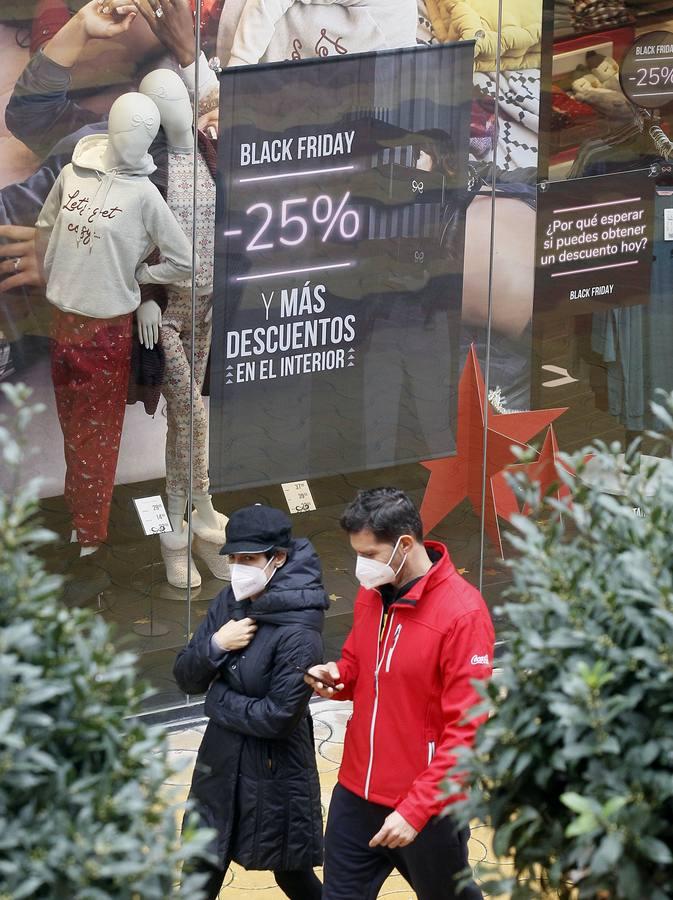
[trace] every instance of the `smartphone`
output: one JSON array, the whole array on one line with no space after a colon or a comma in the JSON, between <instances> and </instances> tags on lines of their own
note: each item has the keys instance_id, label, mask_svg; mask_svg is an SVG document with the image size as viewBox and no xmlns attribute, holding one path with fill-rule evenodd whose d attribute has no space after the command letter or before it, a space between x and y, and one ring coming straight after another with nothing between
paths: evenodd
<instances>
[{"instance_id":1,"label":"smartphone","mask_svg":"<svg viewBox=\"0 0 673 900\"><path fill-rule=\"evenodd\" d=\"M300 672L304 675L309 677L313 682L319 682L325 686L336 690L337 685L332 681L325 677L318 677L310 673L308 669L293 665L293 667L296 671Z\"/></svg>"}]
</instances>

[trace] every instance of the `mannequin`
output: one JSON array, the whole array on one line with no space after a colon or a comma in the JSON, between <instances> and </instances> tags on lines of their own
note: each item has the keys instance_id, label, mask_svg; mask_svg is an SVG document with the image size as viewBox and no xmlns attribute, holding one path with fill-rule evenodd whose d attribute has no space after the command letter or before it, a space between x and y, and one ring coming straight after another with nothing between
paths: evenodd
<instances>
[{"instance_id":1,"label":"mannequin","mask_svg":"<svg viewBox=\"0 0 673 900\"><path fill-rule=\"evenodd\" d=\"M58 414L63 433L66 462L65 495L82 557L93 554L106 539L130 367L132 314L140 303L140 283L166 284L191 275L191 245L155 186L146 177L156 168L148 151L160 125L159 109L150 98L135 92L118 97L110 111L107 134L86 136L76 144L71 163L64 167L49 194L36 223L38 252L43 264L47 298L52 305L52 373ZM161 251L162 261L152 267L143 261L155 247Z\"/></svg>"},{"instance_id":2,"label":"mannequin","mask_svg":"<svg viewBox=\"0 0 673 900\"><path fill-rule=\"evenodd\" d=\"M140 340L150 348L160 337L167 364L162 389L167 405L166 482L168 515L174 530L172 534L159 536L169 584L186 589L189 552L187 527L184 519L189 489L189 406L191 401L194 420L192 468L194 513L192 517L193 549L206 563L216 578L229 579L229 568L226 558L218 554L226 539L226 517L214 509L209 489L207 416L201 392L210 348L215 220L215 183L203 155L198 153L197 249L201 263L196 272L196 306L195 331L192 335L192 312L191 281L178 279L167 289L168 301L164 314L153 300L143 303L137 314ZM193 112L188 92L180 77L171 70L160 69L147 74L138 89L157 104L168 146L167 202L188 238L192 239L193 167L194 136L192 130ZM201 582L198 570L191 564L191 587L198 587ZM195 376L194 390L190 393L190 373L193 349Z\"/></svg>"}]
</instances>

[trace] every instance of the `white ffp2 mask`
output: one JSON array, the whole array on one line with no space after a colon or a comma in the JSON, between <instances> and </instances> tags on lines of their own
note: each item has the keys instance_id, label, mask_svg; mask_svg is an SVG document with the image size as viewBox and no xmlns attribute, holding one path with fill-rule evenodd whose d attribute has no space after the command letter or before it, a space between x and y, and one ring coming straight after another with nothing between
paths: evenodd
<instances>
[{"instance_id":1,"label":"white ffp2 mask","mask_svg":"<svg viewBox=\"0 0 673 900\"><path fill-rule=\"evenodd\" d=\"M236 563L232 563L230 567L231 575L231 584L235 599L238 601L242 601L262 592L274 574L275 569L268 578L266 575L266 570L268 566L273 561L272 557L262 569L255 566Z\"/></svg>"},{"instance_id":2,"label":"white ffp2 mask","mask_svg":"<svg viewBox=\"0 0 673 900\"><path fill-rule=\"evenodd\" d=\"M396 543L389 559L387 563L357 555L355 573L356 577L360 584L367 589L372 589L393 582L401 570L407 558L406 552L400 564L396 571L390 565L397 551L401 538L401 536Z\"/></svg>"}]
</instances>

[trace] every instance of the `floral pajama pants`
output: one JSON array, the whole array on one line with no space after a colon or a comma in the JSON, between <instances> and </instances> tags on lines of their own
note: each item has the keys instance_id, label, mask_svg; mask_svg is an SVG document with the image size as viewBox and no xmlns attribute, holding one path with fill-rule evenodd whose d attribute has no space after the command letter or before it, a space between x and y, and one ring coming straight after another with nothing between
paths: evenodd
<instances>
[{"instance_id":1,"label":"floral pajama pants","mask_svg":"<svg viewBox=\"0 0 673 900\"><path fill-rule=\"evenodd\" d=\"M110 509L125 409L131 360L132 314L106 319L98 319L64 312L54 307L52 322L51 368L58 416L63 434L66 465L65 497L80 544L84 546L100 544L107 538Z\"/></svg>"},{"instance_id":2,"label":"floral pajama pants","mask_svg":"<svg viewBox=\"0 0 673 900\"><path fill-rule=\"evenodd\" d=\"M166 478L166 492L170 501L171 497L188 497L190 466L190 436L189 432L190 406L193 411L192 487L195 493L206 495L209 491L208 460L208 419L201 391L203 386L211 343L211 324L208 315L211 309L212 293L196 297L195 330L192 336L191 292L169 288L167 309L162 317L161 340L165 356L165 371L162 389L167 405ZM192 352L194 353L194 385L190 391L190 375Z\"/></svg>"}]
</instances>

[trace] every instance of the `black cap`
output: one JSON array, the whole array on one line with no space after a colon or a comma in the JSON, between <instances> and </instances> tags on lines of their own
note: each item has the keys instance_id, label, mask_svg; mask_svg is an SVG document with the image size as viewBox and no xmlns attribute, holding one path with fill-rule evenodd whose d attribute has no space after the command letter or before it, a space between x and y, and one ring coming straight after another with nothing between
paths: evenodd
<instances>
[{"instance_id":1,"label":"black cap","mask_svg":"<svg viewBox=\"0 0 673 900\"><path fill-rule=\"evenodd\" d=\"M290 545L292 524L288 516L278 509L258 504L235 511L231 516L226 527L226 542L220 551L221 555L241 553L264 553L276 547L286 547Z\"/></svg>"}]
</instances>

